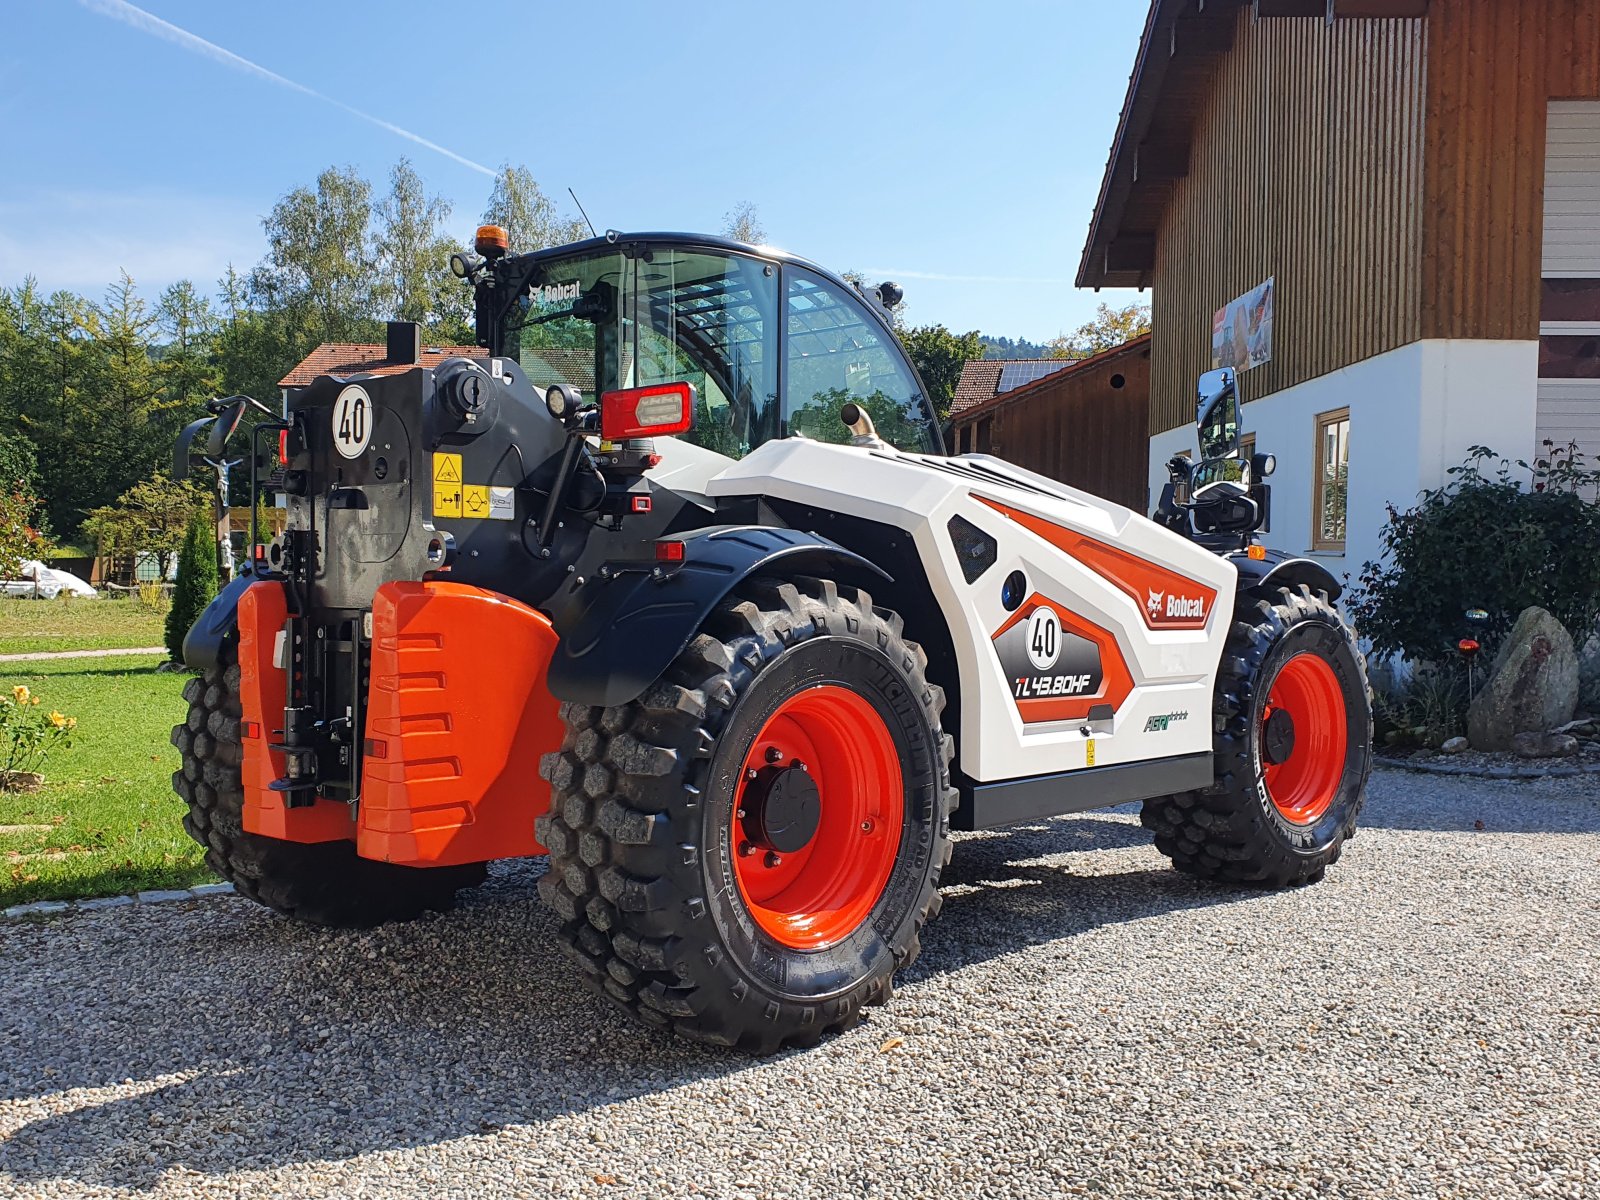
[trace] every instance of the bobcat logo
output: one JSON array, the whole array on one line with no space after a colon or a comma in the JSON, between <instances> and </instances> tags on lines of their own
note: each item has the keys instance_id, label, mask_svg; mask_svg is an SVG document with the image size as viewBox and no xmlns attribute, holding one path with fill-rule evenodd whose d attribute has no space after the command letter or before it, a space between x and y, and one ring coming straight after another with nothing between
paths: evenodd
<instances>
[{"instance_id":1,"label":"bobcat logo","mask_svg":"<svg viewBox=\"0 0 1600 1200\"><path fill-rule=\"evenodd\" d=\"M1147 610L1150 618L1160 618L1163 614L1164 592L1148 590Z\"/></svg>"}]
</instances>

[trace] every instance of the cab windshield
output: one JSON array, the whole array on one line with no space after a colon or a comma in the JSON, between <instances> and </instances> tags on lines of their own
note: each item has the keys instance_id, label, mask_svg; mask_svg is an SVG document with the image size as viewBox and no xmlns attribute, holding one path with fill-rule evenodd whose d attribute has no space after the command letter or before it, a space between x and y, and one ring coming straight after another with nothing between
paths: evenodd
<instances>
[{"instance_id":1,"label":"cab windshield","mask_svg":"<svg viewBox=\"0 0 1600 1200\"><path fill-rule=\"evenodd\" d=\"M852 435L839 419L840 407L852 400L867 408L881 437L902 450L935 453L939 442L925 401L896 341L850 288L805 268L717 250L657 246L639 250L610 249L546 262L520 306L509 316L504 344L538 387L566 383L591 400L610 390L681 381L694 383L699 397L694 427L684 439L736 459L768 440L796 433L821 441L846 443Z\"/></svg>"}]
</instances>

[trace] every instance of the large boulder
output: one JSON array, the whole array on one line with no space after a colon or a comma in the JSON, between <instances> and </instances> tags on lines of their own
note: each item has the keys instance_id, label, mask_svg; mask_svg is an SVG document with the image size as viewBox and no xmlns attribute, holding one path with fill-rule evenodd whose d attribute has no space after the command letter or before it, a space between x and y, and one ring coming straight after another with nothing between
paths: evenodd
<instances>
[{"instance_id":1,"label":"large boulder","mask_svg":"<svg viewBox=\"0 0 1600 1200\"><path fill-rule=\"evenodd\" d=\"M1467 735L1473 747L1480 750L1513 750L1517 733L1544 733L1572 720L1578 702L1578 656L1569 633L1547 610L1532 606L1521 613L1497 655L1490 676L1469 707Z\"/></svg>"}]
</instances>

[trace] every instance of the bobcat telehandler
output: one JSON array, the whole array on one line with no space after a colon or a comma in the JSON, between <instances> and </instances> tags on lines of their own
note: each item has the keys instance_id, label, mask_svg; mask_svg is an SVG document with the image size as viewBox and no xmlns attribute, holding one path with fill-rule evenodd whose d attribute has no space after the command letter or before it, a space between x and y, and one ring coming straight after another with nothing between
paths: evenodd
<instances>
[{"instance_id":1,"label":"bobcat telehandler","mask_svg":"<svg viewBox=\"0 0 1600 1200\"><path fill-rule=\"evenodd\" d=\"M1200 380L1198 463L1177 459L1155 520L983 454L945 457L926 391L892 331L893 284L864 289L792 256L707 236L615 234L519 256L493 226L451 264L474 287L479 355L318 380L290 394L281 418L244 397L215 402L179 443L220 461L252 405L262 417L244 432L253 493L283 496L288 525L219 596L186 637L188 719L174 731L186 828L241 894L309 923L364 926L446 907L497 859L549 854L539 890L586 981L642 1021L757 1052L813 1042L890 997L892 975L915 958L956 830L988 829L1132 801L1177 869L1224 882L1284 886L1316 882L1353 832L1369 772L1371 713L1363 660L1324 567L1256 544L1268 520L1270 455L1238 460L1240 400L1231 370Z\"/></svg>"}]
</instances>

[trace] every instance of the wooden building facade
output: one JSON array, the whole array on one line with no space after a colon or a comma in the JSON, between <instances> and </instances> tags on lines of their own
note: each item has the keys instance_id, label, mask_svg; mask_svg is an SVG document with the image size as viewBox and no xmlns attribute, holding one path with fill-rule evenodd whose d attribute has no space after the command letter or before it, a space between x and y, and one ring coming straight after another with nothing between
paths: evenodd
<instances>
[{"instance_id":1,"label":"wooden building facade","mask_svg":"<svg viewBox=\"0 0 1600 1200\"><path fill-rule=\"evenodd\" d=\"M1195 378L1227 351L1226 307L1270 280L1265 362L1251 355L1241 373L1246 429L1280 459L1277 499L1301 492L1279 523L1304 549L1346 557L1351 573L1376 552L1372 537L1388 502L1407 504L1477 443L1517 458L1533 458L1542 439L1578 440L1593 459L1600 446L1600 336L1600 0L1153 0L1079 273L1079 286L1149 287L1153 311L1150 470L1189 443ZM1332 477L1349 494L1349 532L1325 529L1315 499Z\"/></svg>"},{"instance_id":2,"label":"wooden building facade","mask_svg":"<svg viewBox=\"0 0 1600 1200\"><path fill-rule=\"evenodd\" d=\"M1146 508L1146 471L1151 353L1148 334L963 410L952 418L952 448L955 453L973 452L994 454L1027 469L1138 510Z\"/></svg>"}]
</instances>

